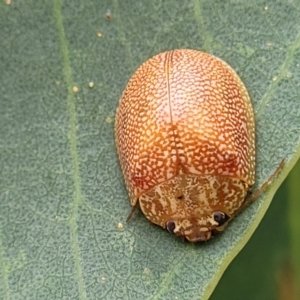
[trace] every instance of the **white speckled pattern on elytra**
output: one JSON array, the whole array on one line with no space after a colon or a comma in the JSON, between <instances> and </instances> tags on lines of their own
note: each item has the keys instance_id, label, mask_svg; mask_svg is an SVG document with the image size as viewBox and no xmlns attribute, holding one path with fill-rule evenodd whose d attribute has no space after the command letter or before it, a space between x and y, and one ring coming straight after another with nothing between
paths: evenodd
<instances>
[{"instance_id":1,"label":"white speckled pattern on elytra","mask_svg":"<svg viewBox=\"0 0 300 300\"><path fill-rule=\"evenodd\" d=\"M245 191L238 195L243 198L234 200L234 204L224 198L219 200L218 206L223 206L223 211L229 214L233 214L232 207L237 208L243 203L247 188L254 184L255 156L255 134L253 110L246 88L232 68L221 60L211 55L195 50L180 49L159 54L145 62L133 75L123 93L117 110L115 128L117 147L122 169L132 205L136 205L138 199L145 199L146 195L161 190L161 184L168 185L173 185L172 180L182 176L197 175L201 178L229 178L234 186L238 180ZM157 201L157 204L149 205L149 201L140 201L141 209L149 220L164 227L170 216L164 215L158 221L159 207L167 206L176 207L168 193L168 199L150 197L151 201ZM199 208L202 212L201 219L210 209L210 200L208 196L206 202L199 201ZM147 203L147 210L142 204ZM191 218L198 217L194 213ZM155 206L158 212L153 211Z\"/></svg>"}]
</instances>

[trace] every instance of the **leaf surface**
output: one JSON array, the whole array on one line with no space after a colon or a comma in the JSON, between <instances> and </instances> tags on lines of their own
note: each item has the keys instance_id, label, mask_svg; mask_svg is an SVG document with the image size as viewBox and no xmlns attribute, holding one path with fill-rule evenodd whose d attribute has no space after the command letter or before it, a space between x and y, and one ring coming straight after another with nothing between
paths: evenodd
<instances>
[{"instance_id":1,"label":"leaf surface","mask_svg":"<svg viewBox=\"0 0 300 300\"><path fill-rule=\"evenodd\" d=\"M300 22L300 1L272 1L268 7L264 1L116 1L60 1L20 1L12 0L11 5L0 2L0 233L0 299L207 299L227 266L248 240L264 215L277 188L300 155L300 89ZM148 58L162 51L176 48L193 48L211 53L228 62L238 73L246 85L254 105L257 129L257 189L272 174L283 157L286 161L285 168L262 196L233 221L223 234L204 245L183 242L147 221L139 210L129 223L124 222L131 209L119 166L114 143L114 115L121 93L134 70Z\"/></svg>"}]
</instances>

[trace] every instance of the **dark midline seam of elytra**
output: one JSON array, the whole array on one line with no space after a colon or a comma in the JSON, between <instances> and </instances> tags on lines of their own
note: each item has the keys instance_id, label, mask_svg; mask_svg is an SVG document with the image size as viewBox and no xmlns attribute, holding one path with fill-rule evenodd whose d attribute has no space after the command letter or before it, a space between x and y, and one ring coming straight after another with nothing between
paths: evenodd
<instances>
[{"instance_id":1,"label":"dark midline seam of elytra","mask_svg":"<svg viewBox=\"0 0 300 300\"><path fill-rule=\"evenodd\" d=\"M176 135L174 131L173 130L173 125L174 127L173 120L172 110L171 99L170 78L170 69L171 71L170 64L173 60L173 56L174 50L173 50L168 53L167 54L166 60L165 63L165 70L167 82L168 94L168 98L170 113L170 118L172 126L172 133L171 137L172 137L175 144L175 147L177 159L177 163L178 167L180 167L180 160L178 152L176 145ZM180 169L178 168L177 168L178 171Z\"/></svg>"},{"instance_id":2,"label":"dark midline seam of elytra","mask_svg":"<svg viewBox=\"0 0 300 300\"><path fill-rule=\"evenodd\" d=\"M170 114L171 123L173 126L172 111L171 103L170 90L170 78L169 74L170 68L170 61L172 61L173 52L175 51L169 51L171 52L167 52L166 60L164 65L166 77L167 83L168 100L169 104Z\"/></svg>"}]
</instances>

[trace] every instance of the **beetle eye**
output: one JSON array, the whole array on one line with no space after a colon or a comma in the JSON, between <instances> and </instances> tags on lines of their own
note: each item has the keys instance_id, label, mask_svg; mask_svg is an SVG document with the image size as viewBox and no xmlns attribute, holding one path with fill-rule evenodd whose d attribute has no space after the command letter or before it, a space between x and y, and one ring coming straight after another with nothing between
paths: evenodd
<instances>
[{"instance_id":1,"label":"beetle eye","mask_svg":"<svg viewBox=\"0 0 300 300\"><path fill-rule=\"evenodd\" d=\"M214 220L218 223L218 226L221 226L226 223L229 218L229 216L223 212L219 211L215 212L214 211L213 216Z\"/></svg>"},{"instance_id":2,"label":"beetle eye","mask_svg":"<svg viewBox=\"0 0 300 300\"><path fill-rule=\"evenodd\" d=\"M174 230L176 226L175 222L173 220L169 220L166 224L166 226L167 230L171 233L174 233Z\"/></svg>"}]
</instances>

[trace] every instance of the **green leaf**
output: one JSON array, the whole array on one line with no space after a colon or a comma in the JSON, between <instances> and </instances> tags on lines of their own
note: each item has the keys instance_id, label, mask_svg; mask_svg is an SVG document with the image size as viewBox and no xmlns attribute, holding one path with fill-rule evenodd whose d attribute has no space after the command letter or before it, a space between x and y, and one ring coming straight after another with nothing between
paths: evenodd
<instances>
[{"instance_id":1,"label":"green leaf","mask_svg":"<svg viewBox=\"0 0 300 300\"><path fill-rule=\"evenodd\" d=\"M272 1L267 8L264 1L170 1L107 1L85 0L21 1L13 0L11 4L0 3L0 229L0 299L207 299L227 266L248 240L265 213L276 190L300 155L300 110L299 99L300 23L300 1ZM231 223L224 233L206 244L193 244L182 241L147 221L140 212L135 213L129 224L125 222L130 206L116 154L114 142L114 114L122 91L134 70L145 60L161 51L175 48L193 48L209 52L228 62L239 74L248 88L255 109L257 128L257 189L270 176L284 157L286 161L284 169L264 194ZM94 87L89 87L89 82L94 82Z\"/></svg>"}]
</instances>

